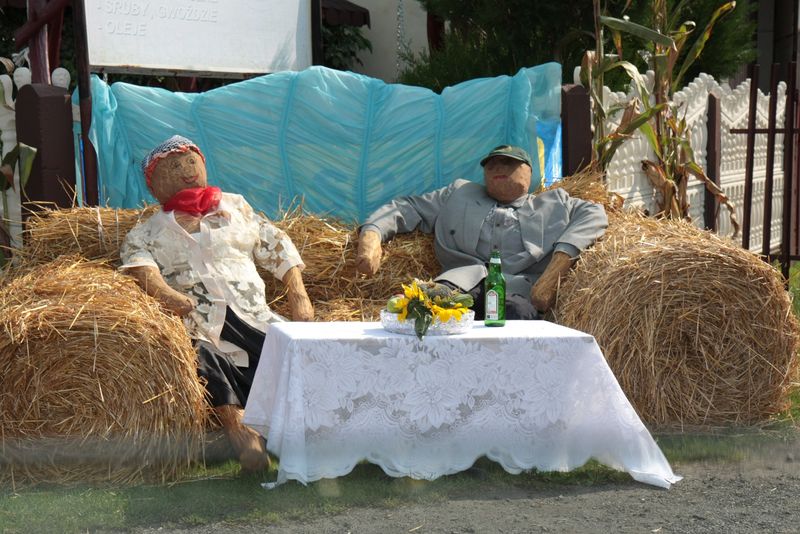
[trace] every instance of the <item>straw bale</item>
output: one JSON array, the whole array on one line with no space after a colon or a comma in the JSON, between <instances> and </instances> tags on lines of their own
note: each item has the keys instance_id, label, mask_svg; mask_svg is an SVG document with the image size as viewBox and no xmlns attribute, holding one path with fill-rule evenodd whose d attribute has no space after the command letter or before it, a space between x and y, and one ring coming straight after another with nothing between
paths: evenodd
<instances>
[{"instance_id":1,"label":"straw bale","mask_svg":"<svg viewBox=\"0 0 800 534\"><path fill-rule=\"evenodd\" d=\"M619 194L609 191L604 180L604 172L594 165L590 165L572 175L555 182L544 190L550 190L558 188L564 189L570 196L603 205L607 213L614 213L621 210L624 200Z\"/></svg>"},{"instance_id":2,"label":"straw bale","mask_svg":"<svg viewBox=\"0 0 800 534\"><path fill-rule=\"evenodd\" d=\"M123 242L127 233L141 220L147 219L157 210L159 206L150 206L143 209L123 209L92 207L77 207L65 209L42 209L35 211L27 221L23 237L24 248L14 253L18 257L17 264L32 266L42 264L66 255L78 255L90 260L105 260L114 265L119 265L119 249Z\"/></svg>"},{"instance_id":3,"label":"straw bale","mask_svg":"<svg viewBox=\"0 0 800 534\"><path fill-rule=\"evenodd\" d=\"M660 221L633 214L611 213L609 231L593 248L583 253L578 264L559 291L556 316L559 323L594 334L623 390L644 420L659 424L703 425L762 422L786 407L789 389L797 376L798 325L780 274L763 260L733 243L681 221Z\"/></svg>"},{"instance_id":4,"label":"straw bale","mask_svg":"<svg viewBox=\"0 0 800 534\"><path fill-rule=\"evenodd\" d=\"M434 255L432 236L416 232L399 236L384 245L384 256L381 267L374 277L368 278L356 273L355 260L357 245L357 230L351 225L321 218L296 210L273 222L288 234L300 253L306 266L303 275L304 284L315 309L315 321L367 321L378 320L380 311L389 297L401 290L401 283L406 283L414 277L430 278L439 273L440 267ZM266 293L271 307L286 317L291 316L282 283L267 273L262 273L267 287Z\"/></svg>"},{"instance_id":5,"label":"straw bale","mask_svg":"<svg viewBox=\"0 0 800 534\"><path fill-rule=\"evenodd\" d=\"M16 486L34 483L135 483L151 480L175 480L200 453L207 411L203 388L197 377L195 351L181 321L162 312L156 302L141 291L132 279L99 262L90 262L69 256L20 273L0 290L0 438L0 481Z\"/></svg>"}]
</instances>

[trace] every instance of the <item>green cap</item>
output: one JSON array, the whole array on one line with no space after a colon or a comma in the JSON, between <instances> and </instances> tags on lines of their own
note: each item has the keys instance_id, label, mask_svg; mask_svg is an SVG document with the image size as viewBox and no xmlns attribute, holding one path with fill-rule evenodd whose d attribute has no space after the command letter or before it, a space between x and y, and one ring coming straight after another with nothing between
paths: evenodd
<instances>
[{"instance_id":1,"label":"green cap","mask_svg":"<svg viewBox=\"0 0 800 534\"><path fill-rule=\"evenodd\" d=\"M480 160L480 165L484 166L487 160L495 156L503 156L512 158L524 162L530 167L532 167L531 159L526 151L522 148L510 145L501 145L496 147L484 157Z\"/></svg>"}]
</instances>

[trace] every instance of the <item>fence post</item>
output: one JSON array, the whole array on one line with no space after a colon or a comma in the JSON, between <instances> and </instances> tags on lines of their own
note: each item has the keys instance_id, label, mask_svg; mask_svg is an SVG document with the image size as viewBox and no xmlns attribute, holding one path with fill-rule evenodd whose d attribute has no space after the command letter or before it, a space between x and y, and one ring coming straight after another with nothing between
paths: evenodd
<instances>
[{"instance_id":1,"label":"fence post","mask_svg":"<svg viewBox=\"0 0 800 534\"><path fill-rule=\"evenodd\" d=\"M311 19L310 17L312 44L311 50L312 54L312 65L323 65L324 61L324 54L322 38L322 11L321 0L311 0Z\"/></svg>"},{"instance_id":2,"label":"fence post","mask_svg":"<svg viewBox=\"0 0 800 534\"><path fill-rule=\"evenodd\" d=\"M745 173L745 186L743 204L742 247L749 250L750 244L751 217L753 180L756 119L758 88L759 64L751 64L749 70L750 85L749 98L749 109L747 131L747 139Z\"/></svg>"},{"instance_id":3,"label":"fence post","mask_svg":"<svg viewBox=\"0 0 800 534\"><path fill-rule=\"evenodd\" d=\"M720 98L709 92L707 111L707 141L706 152L707 156L706 169L707 176L715 185L720 186L721 164L721 103ZM719 201L715 195L706 187L704 197L704 225L706 229L714 232L718 232L718 223Z\"/></svg>"},{"instance_id":4,"label":"fence post","mask_svg":"<svg viewBox=\"0 0 800 534\"><path fill-rule=\"evenodd\" d=\"M16 103L17 120L16 124L18 141L36 148L37 153L33 163L32 173L20 198L33 202L55 203L58 207L72 207L75 184L75 170L72 134L72 111L69 93L63 88L45 84L30 84L22 87L19 91ZM23 218L30 206L22 210Z\"/></svg>"},{"instance_id":5,"label":"fence post","mask_svg":"<svg viewBox=\"0 0 800 534\"><path fill-rule=\"evenodd\" d=\"M97 206L99 202L98 163L97 154L89 138L89 134L92 117L92 100L90 82L90 68L88 56L88 47L85 14L85 0L73 0L72 7L76 59L78 74L77 83L79 98L81 131L80 144L81 167L83 175L82 188L84 205Z\"/></svg>"},{"instance_id":6,"label":"fence post","mask_svg":"<svg viewBox=\"0 0 800 534\"><path fill-rule=\"evenodd\" d=\"M776 126L777 104L778 72L779 65L773 62L771 70L768 115L766 167L764 198L763 226L762 231L762 254L765 258L769 258L771 253L772 200L773 194L774 163L775 155Z\"/></svg>"},{"instance_id":7,"label":"fence post","mask_svg":"<svg viewBox=\"0 0 800 534\"><path fill-rule=\"evenodd\" d=\"M570 176L589 164L592 158L592 145L591 116L589 95L587 91L582 85L568 84L561 87L562 149L562 175Z\"/></svg>"},{"instance_id":8,"label":"fence post","mask_svg":"<svg viewBox=\"0 0 800 534\"><path fill-rule=\"evenodd\" d=\"M775 132L778 109L778 63L773 63L769 78L769 112L767 116L767 168L764 180L764 222L761 231L761 254L768 259L772 251L772 196L775 161Z\"/></svg>"},{"instance_id":9,"label":"fence post","mask_svg":"<svg viewBox=\"0 0 800 534\"><path fill-rule=\"evenodd\" d=\"M797 187L797 176L794 163L795 131L796 82L797 66L796 62L789 63L789 70L786 97L784 131L784 159L783 166L784 174L781 247L781 261L782 273L788 280L791 256L798 253L792 246L796 239L795 224L791 218L797 219L797 206L793 204Z\"/></svg>"}]
</instances>

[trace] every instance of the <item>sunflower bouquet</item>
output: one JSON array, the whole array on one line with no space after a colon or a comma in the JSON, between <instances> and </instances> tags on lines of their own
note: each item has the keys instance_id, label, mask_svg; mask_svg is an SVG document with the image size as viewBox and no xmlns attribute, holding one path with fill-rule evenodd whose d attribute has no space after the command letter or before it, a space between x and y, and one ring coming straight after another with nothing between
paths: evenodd
<instances>
[{"instance_id":1,"label":"sunflower bouquet","mask_svg":"<svg viewBox=\"0 0 800 534\"><path fill-rule=\"evenodd\" d=\"M459 292L443 284L431 281L421 281L415 278L410 285L402 285L403 293L392 296L387 303L386 309L389 313L396 314L399 322L414 321L414 332L419 339L423 338L431 326L437 321L442 324L460 321L465 314L471 313L470 308L473 304L473 299L471 295Z\"/></svg>"}]
</instances>

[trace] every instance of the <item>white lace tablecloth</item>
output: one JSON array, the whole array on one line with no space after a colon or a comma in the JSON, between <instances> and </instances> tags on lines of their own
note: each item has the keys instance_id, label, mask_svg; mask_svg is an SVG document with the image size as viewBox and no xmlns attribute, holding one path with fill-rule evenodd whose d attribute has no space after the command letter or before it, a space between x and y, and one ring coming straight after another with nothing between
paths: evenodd
<instances>
[{"instance_id":1,"label":"white lace tablecloth","mask_svg":"<svg viewBox=\"0 0 800 534\"><path fill-rule=\"evenodd\" d=\"M303 483L345 475L362 459L376 464L389 475L431 479L467 469L483 455L501 464L510 474L533 468L545 471L565 471L581 466L590 458L629 473L638 481L666 488L682 478L673 474L669 464L621 390L592 335L544 321L509 321L504 328L487 328L480 324L464 334L423 339L384 331L379 323L339 322L317 323L274 323L270 325L243 420L267 438L268 450L279 457L278 484L292 478Z\"/></svg>"}]
</instances>

